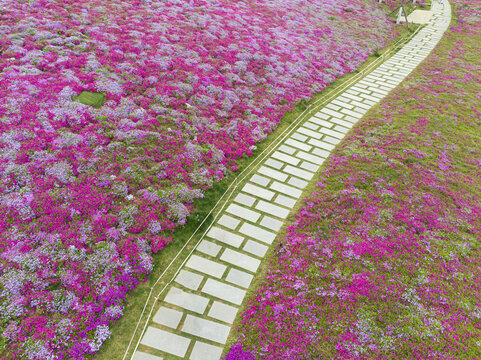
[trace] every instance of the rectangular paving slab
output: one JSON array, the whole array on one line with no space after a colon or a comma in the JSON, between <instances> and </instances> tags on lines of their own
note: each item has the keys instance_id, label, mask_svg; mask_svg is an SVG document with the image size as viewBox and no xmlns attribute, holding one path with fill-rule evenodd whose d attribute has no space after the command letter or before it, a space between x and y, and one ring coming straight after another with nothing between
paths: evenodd
<instances>
[{"instance_id":1,"label":"rectangular paving slab","mask_svg":"<svg viewBox=\"0 0 481 360\"><path fill-rule=\"evenodd\" d=\"M240 220L234 218L228 215L224 214L223 214L219 220L218 219L217 223L223 226L233 230L237 227L240 222Z\"/></svg>"},{"instance_id":2,"label":"rectangular paving slab","mask_svg":"<svg viewBox=\"0 0 481 360\"><path fill-rule=\"evenodd\" d=\"M242 189L242 191L263 199L270 201L275 194L275 193L271 191L252 184L247 183Z\"/></svg>"},{"instance_id":3,"label":"rectangular paving slab","mask_svg":"<svg viewBox=\"0 0 481 360\"><path fill-rule=\"evenodd\" d=\"M140 351L136 351L132 359L133 360L163 360L163 358L150 354Z\"/></svg>"},{"instance_id":4,"label":"rectangular paving slab","mask_svg":"<svg viewBox=\"0 0 481 360\"><path fill-rule=\"evenodd\" d=\"M281 181L285 181L287 178L289 176L281 172L270 168L265 166L263 166L258 169L258 172L273 179Z\"/></svg>"},{"instance_id":5,"label":"rectangular paving slab","mask_svg":"<svg viewBox=\"0 0 481 360\"><path fill-rule=\"evenodd\" d=\"M207 235L208 236L219 241L232 246L235 247L239 247L242 243L244 239L243 237L225 230L221 229L217 227L213 226L209 231Z\"/></svg>"},{"instance_id":6,"label":"rectangular paving slab","mask_svg":"<svg viewBox=\"0 0 481 360\"><path fill-rule=\"evenodd\" d=\"M189 314L186 318L181 331L193 335L216 342L221 344L225 344L227 338L230 331L230 326L219 324L215 322L194 316Z\"/></svg>"},{"instance_id":7,"label":"rectangular paving slab","mask_svg":"<svg viewBox=\"0 0 481 360\"><path fill-rule=\"evenodd\" d=\"M271 244L274 239L275 239L276 235L275 233L262 229L257 226L246 223L244 223L239 230L242 233L252 238L263 242L269 244Z\"/></svg>"},{"instance_id":8,"label":"rectangular paving slab","mask_svg":"<svg viewBox=\"0 0 481 360\"><path fill-rule=\"evenodd\" d=\"M214 301L208 313L208 316L224 322L232 324L235 318L238 311L238 308L229 305L216 301Z\"/></svg>"},{"instance_id":9,"label":"rectangular paving slab","mask_svg":"<svg viewBox=\"0 0 481 360\"><path fill-rule=\"evenodd\" d=\"M221 278L225 271L226 267L223 265L196 255L192 255L190 259L187 261L186 266L187 267L209 275L216 277Z\"/></svg>"},{"instance_id":10,"label":"rectangular paving slab","mask_svg":"<svg viewBox=\"0 0 481 360\"><path fill-rule=\"evenodd\" d=\"M223 253L220 258L221 260L237 266L245 269L254 273L256 272L260 264L260 260L254 258L239 252L229 249L225 249Z\"/></svg>"},{"instance_id":11,"label":"rectangular paving slab","mask_svg":"<svg viewBox=\"0 0 481 360\"><path fill-rule=\"evenodd\" d=\"M299 198L303 192L300 190L285 184L277 182L273 182L270 187L271 189L279 192L283 194L288 195L295 198Z\"/></svg>"},{"instance_id":12,"label":"rectangular paving slab","mask_svg":"<svg viewBox=\"0 0 481 360\"><path fill-rule=\"evenodd\" d=\"M182 269L177 276L175 280L175 282L176 282L192 290L197 290L204 277L198 274L193 273L189 271Z\"/></svg>"},{"instance_id":13,"label":"rectangular paving slab","mask_svg":"<svg viewBox=\"0 0 481 360\"><path fill-rule=\"evenodd\" d=\"M258 201L260 202L256 205L256 209L268 214L284 219L288 216L289 212L290 211L286 209L270 203L263 201ZM312 173L311 176L312 178Z\"/></svg>"},{"instance_id":14,"label":"rectangular paving slab","mask_svg":"<svg viewBox=\"0 0 481 360\"><path fill-rule=\"evenodd\" d=\"M277 232L282 226L283 222L273 218L266 215L265 215L259 224L269 229ZM278 200L282 196L282 200L287 199L289 199L289 201L296 202L294 199L286 197L283 195L278 195L278 196L275 201L279 203Z\"/></svg>"},{"instance_id":15,"label":"rectangular paving slab","mask_svg":"<svg viewBox=\"0 0 481 360\"><path fill-rule=\"evenodd\" d=\"M239 206L235 204L231 204L227 207L226 211L241 218L256 223L259 218L262 215L259 213L246 208Z\"/></svg>"},{"instance_id":16,"label":"rectangular paving slab","mask_svg":"<svg viewBox=\"0 0 481 360\"><path fill-rule=\"evenodd\" d=\"M257 242L252 240L248 240L246 244L244 245L243 250L259 257L264 257L268 249L268 247Z\"/></svg>"},{"instance_id":17,"label":"rectangular paving slab","mask_svg":"<svg viewBox=\"0 0 481 360\"><path fill-rule=\"evenodd\" d=\"M164 300L169 303L183 308L189 310L199 313L204 313L209 301L209 299L198 295L189 293L175 287L171 287L167 295Z\"/></svg>"},{"instance_id":18,"label":"rectangular paving slab","mask_svg":"<svg viewBox=\"0 0 481 360\"><path fill-rule=\"evenodd\" d=\"M246 291L230 285L209 278L202 289L202 292L216 297L223 300L239 305L241 304L244 298Z\"/></svg>"},{"instance_id":19,"label":"rectangular paving slab","mask_svg":"<svg viewBox=\"0 0 481 360\"><path fill-rule=\"evenodd\" d=\"M203 253L211 256L216 257L222 247L210 241L204 239L197 247L197 250Z\"/></svg>"},{"instance_id":20,"label":"rectangular paving slab","mask_svg":"<svg viewBox=\"0 0 481 360\"><path fill-rule=\"evenodd\" d=\"M155 328L149 326L142 339L141 344L157 349L161 351L181 357L184 357L187 350L190 344L191 340L185 337L181 336L162 330Z\"/></svg>"},{"instance_id":21,"label":"rectangular paving slab","mask_svg":"<svg viewBox=\"0 0 481 360\"><path fill-rule=\"evenodd\" d=\"M221 357L223 349L219 347L202 342L196 341L194 345L193 349L189 358L189 360L219 360Z\"/></svg>"},{"instance_id":22,"label":"rectangular paving slab","mask_svg":"<svg viewBox=\"0 0 481 360\"><path fill-rule=\"evenodd\" d=\"M153 319L153 321L159 324L172 328L176 329L183 315L183 312L164 307L160 307Z\"/></svg>"},{"instance_id":23,"label":"rectangular paving slab","mask_svg":"<svg viewBox=\"0 0 481 360\"><path fill-rule=\"evenodd\" d=\"M233 268L231 268L226 278L226 281L242 287L247 288L249 287L253 278L253 275L237 269Z\"/></svg>"}]
</instances>

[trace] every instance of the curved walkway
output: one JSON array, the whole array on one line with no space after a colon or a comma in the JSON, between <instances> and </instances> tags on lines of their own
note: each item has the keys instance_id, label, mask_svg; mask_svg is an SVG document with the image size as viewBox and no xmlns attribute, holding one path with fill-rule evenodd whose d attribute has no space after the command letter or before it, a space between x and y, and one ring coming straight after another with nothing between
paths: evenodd
<instances>
[{"instance_id":1,"label":"curved walkway","mask_svg":"<svg viewBox=\"0 0 481 360\"><path fill-rule=\"evenodd\" d=\"M182 268L166 293L136 348L132 360L188 359L195 360L219 360L233 323L248 289L263 259L284 221L300 198L304 189L315 176L320 166L334 148L364 114L399 84L415 68L424 60L442 37L451 20L450 2L444 0L443 5L433 0L433 15L427 25L395 55L343 92L313 116L305 121L294 133L279 145L269 158L265 160L234 200L223 212Z\"/></svg>"}]
</instances>

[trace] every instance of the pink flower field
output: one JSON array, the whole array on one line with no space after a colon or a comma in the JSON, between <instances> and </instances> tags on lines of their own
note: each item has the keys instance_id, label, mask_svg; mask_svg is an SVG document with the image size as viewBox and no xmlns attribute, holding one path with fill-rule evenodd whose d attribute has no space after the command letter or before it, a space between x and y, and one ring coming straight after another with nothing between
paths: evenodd
<instances>
[{"instance_id":1,"label":"pink flower field","mask_svg":"<svg viewBox=\"0 0 481 360\"><path fill-rule=\"evenodd\" d=\"M152 256L170 243L172 231L185 224L194 204L212 185L235 172L238 158L252 155L258 143L275 129L283 115L299 102L320 91L337 78L357 68L370 53L390 42L396 34L377 4L360 0L281 0L277 1L171 0L103 0L0 0L0 325L4 359L83 359L92 357L110 335L109 325L122 316L125 296L152 272Z\"/></svg>"},{"instance_id":2,"label":"pink flower field","mask_svg":"<svg viewBox=\"0 0 481 360\"><path fill-rule=\"evenodd\" d=\"M451 359L481 359L481 113L480 109L481 97L481 2L469 0L452 1L455 21L431 56L394 92L361 122L333 153L321 174L313 193L305 201L282 240L284 246L273 255L264 280L257 286L241 316L227 360L280 359Z\"/></svg>"}]
</instances>

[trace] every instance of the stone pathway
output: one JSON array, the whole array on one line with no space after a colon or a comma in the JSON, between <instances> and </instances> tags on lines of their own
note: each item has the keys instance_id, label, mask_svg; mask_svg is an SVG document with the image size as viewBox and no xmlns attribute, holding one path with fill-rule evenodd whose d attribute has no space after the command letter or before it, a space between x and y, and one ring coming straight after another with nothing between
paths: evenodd
<instances>
[{"instance_id":1,"label":"stone pathway","mask_svg":"<svg viewBox=\"0 0 481 360\"><path fill-rule=\"evenodd\" d=\"M334 148L364 114L399 84L415 68L423 61L439 41L451 20L450 4L446 0L442 5L434 1L432 9L433 13L427 25L395 55L346 90L317 113L306 121L286 140L278 145L270 157L262 163L257 171L221 215L180 271L174 281L166 290L164 297L141 339L131 360L189 359L194 360L215 360L219 359L237 313L249 287L265 255L286 218L300 198L304 189L314 177L320 166Z\"/></svg>"}]
</instances>

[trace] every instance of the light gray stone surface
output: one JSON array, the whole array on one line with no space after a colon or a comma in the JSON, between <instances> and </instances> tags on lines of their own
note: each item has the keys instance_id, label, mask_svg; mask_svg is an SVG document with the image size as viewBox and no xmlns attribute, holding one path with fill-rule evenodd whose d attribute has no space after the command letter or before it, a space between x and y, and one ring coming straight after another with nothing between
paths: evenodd
<instances>
[{"instance_id":1,"label":"light gray stone surface","mask_svg":"<svg viewBox=\"0 0 481 360\"><path fill-rule=\"evenodd\" d=\"M183 308L189 310L202 314L205 310L208 304L209 299L195 294L188 293L180 289L175 287L171 287L167 295L164 300L169 303Z\"/></svg>"},{"instance_id":2,"label":"light gray stone surface","mask_svg":"<svg viewBox=\"0 0 481 360\"><path fill-rule=\"evenodd\" d=\"M220 258L221 260L245 269L254 273L256 272L260 264L260 260L254 258L239 252L229 249L225 249L223 253Z\"/></svg>"},{"instance_id":3,"label":"light gray stone surface","mask_svg":"<svg viewBox=\"0 0 481 360\"><path fill-rule=\"evenodd\" d=\"M183 313L179 311L164 307L160 307L159 309L153 318L153 321L159 324L172 328L176 329L182 317Z\"/></svg>"},{"instance_id":4,"label":"light gray stone surface","mask_svg":"<svg viewBox=\"0 0 481 360\"><path fill-rule=\"evenodd\" d=\"M175 280L178 284L182 285L192 290L197 290L199 287L203 279L203 276L191 272L186 270L182 269L177 276Z\"/></svg>"},{"instance_id":5,"label":"light gray stone surface","mask_svg":"<svg viewBox=\"0 0 481 360\"><path fill-rule=\"evenodd\" d=\"M283 153L278 151L274 152L271 156L282 161L289 164L296 166L300 161L300 160L294 157Z\"/></svg>"},{"instance_id":6,"label":"light gray stone surface","mask_svg":"<svg viewBox=\"0 0 481 360\"><path fill-rule=\"evenodd\" d=\"M133 357L132 360L163 360L163 358L150 354L140 351L136 351L136 352Z\"/></svg>"},{"instance_id":7,"label":"light gray stone surface","mask_svg":"<svg viewBox=\"0 0 481 360\"><path fill-rule=\"evenodd\" d=\"M257 226L246 223L244 223L241 227L239 231L244 234L252 238L263 242L269 244L271 244L274 239L275 239L276 235L276 234L270 231L265 230Z\"/></svg>"},{"instance_id":8,"label":"light gray stone surface","mask_svg":"<svg viewBox=\"0 0 481 360\"><path fill-rule=\"evenodd\" d=\"M284 163L280 162L277 160L270 158L266 160L265 160L264 164L275 169L280 170L284 165Z\"/></svg>"},{"instance_id":9,"label":"light gray stone surface","mask_svg":"<svg viewBox=\"0 0 481 360\"><path fill-rule=\"evenodd\" d=\"M271 215L284 219L288 216L289 212L290 211L286 209L270 203L263 201L259 201L257 205L256 204L256 209L268 214Z\"/></svg>"},{"instance_id":10,"label":"light gray stone surface","mask_svg":"<svg viewBox=\"0 0 481 360\"><path fill-rule=\"evenodd\" d=\"M223 229L214 226L208 231L207 236L234 247L239 247L242 243L244 239L243 237Z\"/></svg>"},{"instance_id":11,"label":"light gray stone surface","mask_svg":"<svg viewBox=\"0 0 481 360\"><path fill-rule=\"evenodd\" d=\"M181 336L162 330L155 328L149 326L142 339L141 344L181 357L184 357L187 350L190 344L191 340L185 337Z\"/></svg>"},{"instance_id":12,"label":"light gray stone surface","mask_svg":"<svg viewBox=\"0 0 481 360\"><path fill-rule=\"evenodd\" d=\"M313 131L304 127L300 127L297 131L303 134L308 135L308 136L313 138L320 139L323 135L323 134L316 131Z\"/></svg>"},{"instance_id":13,"label":"light gray stone surface","mask_svg":"<svg viewBox=\"0 0 481 360\"><path fill-rule=\"evenodd\" d=\"M257 197L262 198L269 201L272 199L275 194L275 193L271 191L261 187L251 184L247 183L242 189L243 192L246 192Z\"/></svg>"},{"instance_id":14,"label":"light gray stone surface","mask_svg":"<svg viewBox=\"0 0 481 360\"><path fill-rule=\"evenodd\" d=\"M287 165L283 171L284 171L289 174L293 175L305 180L311 180L314 174L311 172L295 167L291 166L292 165Z\"/></svg>"},{"instance_id":15,"label":"light gray stone surface","mask_svg":"<svg viewBox=\"0 0 481 360\"><path fill-rule=\"evenodd\" d=\"M281 183L277 182L273 182L270 187L271 189L286 195L288 195L295 198L299 198L301 196L302 192L302 191L291 186Z\"/></svg>"},{"instance_id":16,"label":"light gray stone surface","mask_svg":"<svg viewBox=\"0 0 481 360\"><path fill-rule=\"evenodd\" d=\"M189 360L219 360L221 357L223 349L220 347L214 346L200 341L196 341L194 345L193 349L189 358Z\"/></svg>"},{"instance_id":17,"label":"light gray stone surface","mask_svg":"<svg viewBox=\"0 0 481 360\"><path fill-rule=\"evenodd\" d=\"M226 211L232 214L244 219L256 223L259 218L261 214L255 211L239 206L235 204L231 204L227 207Z\"/></svg>"},{"instance_id":18,"label":"light gray stone surface","mask_svg":"<svg viewBox=\"0 0 481 360\"><path fill-rule=\"evenodd\" d=\"M305 142L307 138L306 136L298 132L296 132L292 134L291 137L292 138L301 142Z\"/></svg>"},{"instance_id":19,"label":"light gray stone surface","mask_svg":"<svg viewBox=\"0 0 481 360\"><path fill-rule=\"evenodd\" d=\"M249 287L253 278L253 275L237 269L233 268L231 268L226 278L226 281L242 287L247 288Z\"/></svg>"},{"instance_id":20,"label":"light gray stone surface","mask_svg":"<svg viewBox=\"0 0 481 360\"><path fill-rule=\"evenodd\" d=\"M261 220L259 224L269 229L277 232L282 226L283 222L273 218L266 215L261 219ZM288 200L296 202L292 198L288 198ZM284 195L280 195L277 197L281 196L286 199L288 197L283 196Z\"/></svg>"},{"instance_id":21,"label":"light gray stone surface","mask_svg":"<svg viewBox=\"0 0 481 360\"><path fill-rule=\"evenodd\" d=\"M218 253L222 247L210 241L204 239L199 245L198 244L197 250L203 253L211 256L216 257Z\"/></svg>"},{"instance_id":22,"label":"light gray stone surface","mask_svg":"<svg viewBox=\"0 0 481 360\"><path fill-rule=\"evenodd\" d=\"M291 154L295 153L296 149L291 147L284 144L278 147L278 151L279 150L290 155L293 155Z\"/></svg>"},{"instance_id":23,"label":"light gray stone surface","mask_svg":"<svg viewBox=\"0 0 481 360\"><path fill-rule=\"evenodd\" d=\"M241 304L244 298L246 291L219 281L214 280L209 278L202 289L202 292L213 296L226 301L239 305Z\"/></svg>"},{"instance_id":24,"label":"light gray stone surface","mask_svg":"<svg viewBox=\"0 0 481 360\"><path fill-rule=\"evenodd\" d=\"M286 141L285 139L285 144L286 144L295 148L297 148L306 151L310 151L310 150L312 147L311 146L299 141L289 138Z\"/></svg>"},{"instance_id":25,"label":"light gray stone surface","mask_svg":"<svg viewBox=\"0 0 481 360\"><path fill-rule=\"evenodd\" d=\"M254 174L250 179L250 181L262 186L267 186L271 179L265 177L257 174Z\"/></svg>"},{"instance_id":26,"label":"light gray stone surface","mask_svg":"<svg viewBox=\"0 0 481 360\"><path fill-rule=\"evenodd\" d=\"M190 268L209 275L216 277L221 278L225 272L226 266L222 265L217 262L206 259L197 255L192 255L190 259L187 261L186 266Z\"/></svg>"},{"instance_id":27,"label":"light gray stone surface","mask_svg":"<svg viewBox=\"0 0 481 360\"><path fill-rule=\"evenodd\" d=\"M214 302L209 310L208 315L209 316L218 320L228 323L232 324L235 318L238 311L239 310L235 307L216 301L214 301Z\"/></svg>"},{"instance_id":28,"label":"light gray stone surface","mask_svg":"<svg viewBox=\"0 0 481 360\"><path fill-rule=\"evenodd\" d=\"M291 209L293 208L296 202L296 200L290 197L288 197L283 195L279 195L275 198L274 202L283 206L287 207ZM262 226L262 221L261 224Z\"/></svg>"},{"instance_id":29,"label":"light gray stone surface","mask_svg":"<svg viewBox=\"0 0 481 360\"><path fill-rule=\"evenodd\" d=\"M257 242L252 240L248 240L246 244L244 245L243 250L259 257L264 257L264 256L268 249L268 247Z\"/></svg>"},{"instance_id":30,"label":"light gray stone surface","mask_svg":"<svg viewBox=\"0 0 481 360\"><path fill-rule=\"evenodd\" d=\"M237 227L240 222L240 220L234 218L228 215L225 214L221 216L221 218L216 222L219 224L232 230L233 230Z\"/></svg>"},{"instance_id":31,"label":"light gray stone surface","mask_svg":"<svg viewBox=\"0 0 481 360\"><path fill-rule=\"evenodd\" d=\"M186 318L181 331L193 335L216 342L224 345L230 331L230 327L225 325L219 324L215 322L208 320L195 316L189 314Z\"/></svg>"},{"instance_id":32,"label":"light gray stone surface","mask_svg":"<svg viewBox=\"0 0 481 360\"><path fill-rule=\"evenodd\" d=\"M261 166L258 171L260 173L264 175L273 179L281 181L285 181L286 180L288 176L285 174L281 172L265 166Z\"/></svg>"},{"instance_id":33,"label":"light gray stone surface","mask_svg":"<svg viewBox=\"0 0 481 360\"><path fill-rule=\"evenodd\" d=\"M320 165L314 164L310 162L306 161L303 161L300 165L301 168L313 172L317 172L320 167ZM318 150L317 148L316 150Z\"/></svg>"},{"instance_id":34,"label":"light gray stone surface","mask_svg":"<svg viewBox=\"0 0 481 360\"><path fill-rule=\"evenodd\" d=\"M308 184L308 182L299 179L295 177L293 177L286 183L288 184L297 187L301 189L304 189Z\"/></svg>"},{"instance_id":35,"label":"light gray stone surface","mask_svg":"<svg viewBox=\"0 0 481 360\"><path fill-rule=\"evenodd\" d=\"M256 200L254 197L244 194L240 194L242 193L238 194L234 200L236 202L245 206L250 207L253 205Z\"/></svg>"}]
</instances>

